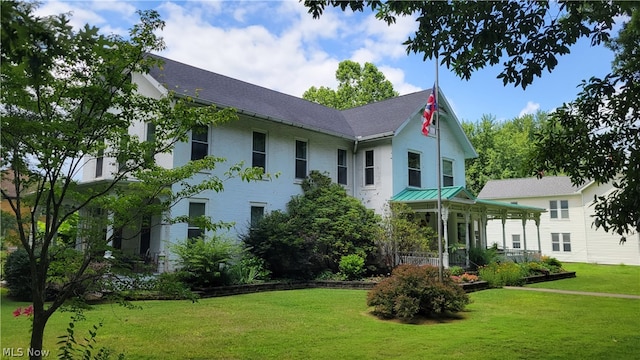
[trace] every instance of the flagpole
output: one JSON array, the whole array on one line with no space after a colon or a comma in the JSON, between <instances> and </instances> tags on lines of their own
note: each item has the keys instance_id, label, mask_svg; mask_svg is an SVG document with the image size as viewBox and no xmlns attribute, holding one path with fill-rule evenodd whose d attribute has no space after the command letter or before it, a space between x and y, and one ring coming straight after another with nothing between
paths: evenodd
<instances>
[{"instance_id":1,"label":"flagpole","mask_svg":"<svg viewBox=\"0 0 640 360\"><path fill-rule=\"evenodd\" d=\"M438 58L436 53L435 61L436 73L435 84L436 82L435 91L435 102L436 106L435 110L436 122L437 156L437 205L438 209L437 213L438 247L439 264L438 268L439 280L442 284L443 280L443 257L442 234L442 180L441 171L442 173L441 165L441 138L440 133L439 108L440 105L438 96L439 90Z\"/></svg>"}]
</instances>

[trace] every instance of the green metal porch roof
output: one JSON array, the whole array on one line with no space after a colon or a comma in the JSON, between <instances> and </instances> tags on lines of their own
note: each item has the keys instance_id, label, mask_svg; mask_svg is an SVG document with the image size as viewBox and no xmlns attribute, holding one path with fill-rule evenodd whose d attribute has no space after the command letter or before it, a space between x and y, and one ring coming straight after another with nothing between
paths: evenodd
<instances>
[{"instance_id":1,"label":"green metal porch roof","mask_svg":"<svg viewBox=\"0 0 640 360\"><path fill-rule=\"evenodd\" d=\"M474 196L463 186L457 186L453 187L442 187L441 194L442 199L447 201L456 200L460 200L464 202L469 201L476 205L486 206L488 208L497 208L516 211L523 211L535 213L539 213L546 212L546 209L535 207L484 199L478 199ZM436 188L421 189L413 188L406 188L391 198L391 201L411 203L437 201L438 191Z\"/></svg>"},{"instance_id":2,"label":"green metal porch roof","mask_svg":"<svg viewBox=\"0 0 640 360\"><path fill-rule=\"evenodd\" d=\"M428 201L437 201L438 191L436 188L423 189L411 188L406 188L399 193L392 197L391 201L405 202ZM469 198L467 199L475 200L475 198L465 187L459 186L453 187L443 187L441 190L441 197L446 200L450 200L456 197ZM457 196L462 195L464 196Z\"/></svg>"}]
</instances>

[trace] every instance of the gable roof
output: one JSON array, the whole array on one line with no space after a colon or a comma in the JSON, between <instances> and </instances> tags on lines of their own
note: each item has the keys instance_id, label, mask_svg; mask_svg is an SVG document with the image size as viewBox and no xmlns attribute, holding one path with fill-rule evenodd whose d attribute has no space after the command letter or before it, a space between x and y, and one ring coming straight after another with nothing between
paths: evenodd
<instances>
[{"instance_id":1,"label":"gable roof","mask_svg":"<svg viewBox=\"0 0 640 360\"><path fill-rule=\"evenodd\" d=\"M222 107L234 107L239 113L340 136L355 140L355 138L386 134L393 134L424 107L431 89L416 92L342 111L256 85L245 82L156 55L149 55L164 61L163 66L151 68L149 75L166 88L181 96L190 96L201 102ZM462 140L455 126L454 135L457 140L462 142L467 153L472 155L476 153L462 132ZM446 99L441 99L441 103L446 103Z\"/></svg>"},{"instance_id":2,"label":"gable roof","mask_svg":"<svg viewBox=\"0 0 640 360\"><path fill-rule=\"evenodd\" d=\"M512 179L492 180L488 181L478 195L478 198L487 199L518 198L568 195L575 194L587 185L577 186L573 185L570 178L566 176L550 176L539 179L537 178L524 178Z\"/></svg>"},{"instance_id":3,"label":"gable roof","mask_svg":"<svg viewBox=\"0 0 640 360\"><path fill-rule=\"evenodd\" d=\"M429 89L388 99L349 109L343 110L342 113L347 121L358 136L364 137L392 132L394 132L405 123L407 119L423 108L432 89Z\"/></svg>"}]
</instances>

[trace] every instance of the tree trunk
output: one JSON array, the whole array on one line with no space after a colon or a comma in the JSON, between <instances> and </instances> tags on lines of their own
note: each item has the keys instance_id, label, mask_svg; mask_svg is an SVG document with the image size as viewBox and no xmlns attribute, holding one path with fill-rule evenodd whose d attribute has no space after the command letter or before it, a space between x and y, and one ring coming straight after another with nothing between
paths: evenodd
<instances>
[{"instance_id":1,"label":"tree trunk","mask_svg":"<svg viewBox=\"0 0 640 360\"><path fill-rule=\"evenodd\" d=\"M30 346L28 352L30 360L42 360L43 355L47 356L51 354L49 349L43 349L43 341L45 326L48 319L43 311L34 311L33 324L31 337Z\"/></svg>"}]
</instances>

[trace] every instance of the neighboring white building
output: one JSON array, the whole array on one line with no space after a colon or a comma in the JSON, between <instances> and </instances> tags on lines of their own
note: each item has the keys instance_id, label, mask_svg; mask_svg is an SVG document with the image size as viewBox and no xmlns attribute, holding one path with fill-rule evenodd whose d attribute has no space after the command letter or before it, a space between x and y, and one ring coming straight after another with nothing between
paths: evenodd
<instances>
[{"instance_id":1,"label":"neighboring white building","mask_svg":"<svg viewBox=\"0 0 640 360\"><path fill-rule=\"evenodd\" d=\"M489 223L487 227L487 237L490 245L494 242L499 248L514 249L521 249L525 247L524 240L526 235L527 242L526 248L530 250L541 250L542 254L554 257L562 261L608 264L619 264L640 265L640 235L636 233L625 234L626 243L620 243L621 235L608 233L601 229L596 229L593 223L594 208L593 203L594 195L603 196L614 190L612 185L589 182L581 186L573 186L569 177L553 177L495 180L488 181L478 196L479 199L487 199L548 209L540 220L540 248L537 241L530 241L536 237L535 229L527 228L525 232L520 221L507 220L505 226L505 242L502 237L502 224L498 222Z\"/></svg>"},{"instance_id":2,"label":"neighboring white building","mask_svg":"<svg viewBox=\"0 0 640 360\"><path fill-rule=\"evenodd\" d=\"M182 165L191 159L209 155L226 158L229 165L242 161L249 166L263 166L267 173L280 173L279 177L268 180L246 183L238 179L227 181L223 192L207 191L196 197L182 201L172 209L172 216L205 214L216 220L235 223L231 236L244 233L251 222L272 210L283 209L292 196L301 193L300 181L313 169L328 173L334 182L342 184L349 194L357 198L367 207L382 213L384 205L396 195L402 195L396 200L410 203L417 211L434 214L437 210L432 190L437 187L437 169L435 128L426 138L421 132L423 110L431 90L422 91L351 109L341 111L164 58L163 67L152 69L148 75L135 75L133 79L143 95L159 98L166 95L169 88L181 96L191 96L204 105L213 104L221 108L231 107L237 110L239 120L207 129L203 134L190 134L191 142L177 144L172 154L158 156L159 165L169 168ZM482 228L488 212L508 214L500 203L477 205L474 198L465 191L465 159L476 157L476 153L442 92L440 92L439 113L441 128L442 180L448 195L444 199L445 241L466 243L468 247L485 245ZM201 234L201 230L184 224L160 225L158 219L151 219L149 227L131 240L117 240L128 236L117 235L114 245L127 252L149 256L157 260L167 254L166 243L175 243ZM108 180L116 166L114 159L89 159L82 178L83 183ZM132 127L131 133L146 139L149 131L144 123ZM522 209L526 216L536 216L542 209ZM193 178L194 183L200 183L209 174L201 174ZM221 176L226 169L223 164L212 173ZM425 216L430 226L435 226L435 216ZM113 234L113 229L107 229L107 235ZM408 192L416 196L407 199ZM470 234L476 234L471 243Z\"/></svg>"}]
</instances>

